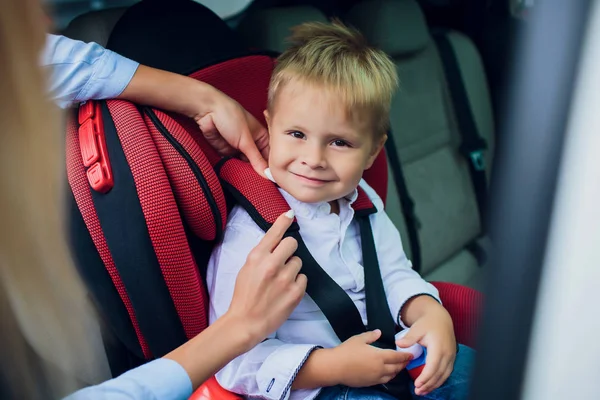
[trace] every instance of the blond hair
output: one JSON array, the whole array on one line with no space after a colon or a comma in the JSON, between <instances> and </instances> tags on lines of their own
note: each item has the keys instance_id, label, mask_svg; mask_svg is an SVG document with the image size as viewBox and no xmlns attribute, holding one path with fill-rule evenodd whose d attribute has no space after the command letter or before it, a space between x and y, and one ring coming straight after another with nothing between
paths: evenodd
<instances>
[{"instance_id":1,"label":"blond hair","mask_svg":"<svg viewBox=\"0 0 600 400\"><path fill-rule=\"evenodd\" d=\"M352 113L361 112L371 118L377 134L384 134L389 125L389 114L392 97L398 85L398 76L393 62L384 52L369 45L364 37L356 30L347 26L335 19L331 24L316 22L305 23L292 28L292 35L289 39L291 46L279 57L270 82L268 100L269 110L273 110L278 92L292 79L298 79L307 83L321 85L339 95L341 100Z\"/></svg>"},{"instance_id":2,"label":"blond hair","mask_svg":"<svg viewBox=\"0 0 600 400\"><path fill-rule=\"evenodd\" d=\"M39 0L1 0L0 5L0 112L0 337L3 349L0 364L0 372L10 392L10 398L49 398L64 394L76 388L81 370L94 367L82 366L82 362L94 362L92 351L86 338L91 311L88 306L85 290L74 268L65 239L63 193L66 189L63 184L65 174L64 145L60 117L54 106L46 100L46 79L38 63L45 40L43 29L44 17Z\"/></svg>"}]
</instances>

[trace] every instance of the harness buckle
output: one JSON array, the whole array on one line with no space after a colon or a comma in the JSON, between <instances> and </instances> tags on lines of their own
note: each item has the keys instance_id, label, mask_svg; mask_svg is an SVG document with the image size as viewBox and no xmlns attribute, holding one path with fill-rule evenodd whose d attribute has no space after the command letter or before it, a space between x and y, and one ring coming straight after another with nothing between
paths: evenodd
<instances>
[{"instance_id":1,"label":"harness buckle","mask_svg":"<svg viewBox=\"0 0 600 400\"><path fill-rule=\"evenodd\" d=\"M78 116L80 125L78 130L79 134L79 138L80 150L84 167L87 168L86 173L90 186L96 191L102 193L106 193L114 187L114 181L111 167L109 161L102 118L101 106L99 102L89 101L80 106Z\"/></svg>"},{"instance_id":2,"label":"harness buckle","mask_svg":"<svg viewBox=\"0 0 600 400\"><path fill-rule=\"evenodd\" d=\"M484 155L482 150L474 150L476 151L471 151L469 154L469 158L473 166L476 171L484 171L485 169L485 164Z\"/></svg>"}]
</instances>

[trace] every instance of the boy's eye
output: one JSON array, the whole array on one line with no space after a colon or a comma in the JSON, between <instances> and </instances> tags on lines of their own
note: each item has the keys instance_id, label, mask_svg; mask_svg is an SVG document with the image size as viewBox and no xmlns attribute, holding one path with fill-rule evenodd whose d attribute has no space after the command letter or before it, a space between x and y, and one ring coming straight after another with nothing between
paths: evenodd
<instances>
[{"instance_id":1,"label":"boy's eye","mask_svg":"<svg viewBox=\"0 0 600 400\"><path fill-rule=\"evenodd\" d=\"M347 142L343 140L338 139L333 141L332 144L333 145L337 147L350 147L350 144Z\"/></svg>"},{"instance_id":2,"label":"boy's eye","mask_svg":"<svg viewBox=\"0 0 600 400\"><path fill-rule=\"evenodd\" d=\"M289 135L293 137L298 139L302 139L306 137L305 136L302 132L296 131L293 131L289 132Z\"/></svg>"}]
</instances>

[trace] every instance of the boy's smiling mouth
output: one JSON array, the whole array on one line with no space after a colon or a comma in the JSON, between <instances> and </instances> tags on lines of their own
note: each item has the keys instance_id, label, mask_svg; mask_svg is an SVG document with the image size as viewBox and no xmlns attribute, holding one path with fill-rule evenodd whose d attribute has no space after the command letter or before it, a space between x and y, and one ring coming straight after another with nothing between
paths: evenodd
<instances>
[{"instance_id":1,"label":"boy's smiling mouth","mask_svg":"<svg viewBox=\"0 0 600 400\"><path fill-rule=\"evenodd\" d=\"M295 173L290 171L290 173L298 178L303 181L318 185L322 185L327 183L334 182L331 180L327 180L316 178L306 176L301 174Z\"/></svg>"}]
</instances>

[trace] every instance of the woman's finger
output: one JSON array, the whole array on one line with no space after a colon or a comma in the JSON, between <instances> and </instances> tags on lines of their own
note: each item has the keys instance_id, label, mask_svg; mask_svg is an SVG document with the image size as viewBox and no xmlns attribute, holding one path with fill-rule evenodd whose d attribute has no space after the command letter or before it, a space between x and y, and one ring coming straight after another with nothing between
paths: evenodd
<instances>
[{"instance_id":1,"label":"woman's finger","mask_svg":"<svg viewBox=\"0 0 600 400\"><path fill-rule=\"evenodd\" d=\"M258 148L250 132L246 126L246 129L241 133L241 137L239 143L239 149L246 157L252 166L259 175L264 176L264 171L268 166L266 161L261 153Z\"/></svg>"},{"instance_id":2,"label":"woman's finger","mask_svg":"<svg viewBox=\"0 0 600 400\"><path fill-rule=\"evenodd\" d=\"M267 129L257 120L253 117L250 113L246 112L246 117L251 135L256 146L264 159L267 160L269 153L269 134Z\"/></svg>"},{"instance_id":3,"label":"woman's finger","mask_svg":"<svg viewBox=\"0 0 600 400\"><path fill-rule=\"evenodd\" d=\"M280 241L280 242L277 246L272 253L276 260L278 264L287 264L292 256L295 252L298 246L297 240L291 237L287 237Z\"/></svg>"},{"instance_id":4,"label":"woman's finger","mask_svg":"<svg viewBox=\"0 0 600 400\"><path fill-rule=\"evenodd\" d=\"M287 230L291 225L294 219L294 214L293 210L289 210L289 211L279 216L278 218L265 235L256 247L259 251L266 252L270 253L274 251L280 243L284 235ZM291 254L284 259L290 258Z\"/></svg>"},{"instance_id":5,"label":"woman's finger","mask_svg":"<svg viewBox=\"0 0 600 400\"><path fill-rule=\"evenodd\" d=\"M285 264L285 269L292 277L296 277L300 271L302 267L302 261L299 257L295 256L292 256Z\"/></svg>"},{"instance_id":6,"label":"woman's finger","mask_svg":"<svg viewBox=\"0 0 600 400\"><path fill-rule=\"evenodd\" d=\"M306 290L307 283L307 279L306 275L302 274L298 274L295 281L297 290L303 295Z\"/></svg>"}]
</instances>

